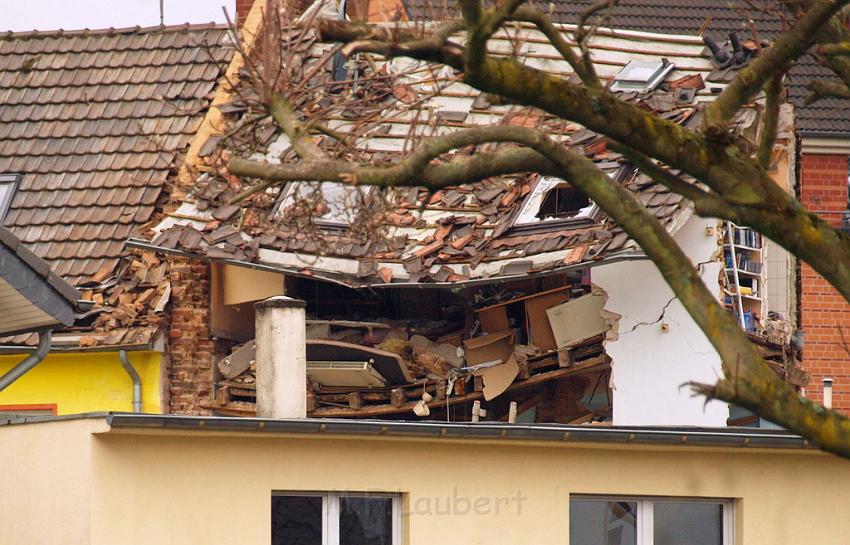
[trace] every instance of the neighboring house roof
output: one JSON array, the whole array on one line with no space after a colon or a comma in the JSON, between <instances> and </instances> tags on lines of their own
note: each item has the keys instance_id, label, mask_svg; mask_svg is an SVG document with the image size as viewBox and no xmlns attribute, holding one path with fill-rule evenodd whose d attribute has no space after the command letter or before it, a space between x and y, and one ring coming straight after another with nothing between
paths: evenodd
<instances>
[{"instance_id":1,"label":"neighboring house roof","mask_svg":"<svg viewBox=\"0 0 850 545\"><path fill-rule=\"evenodd\" d=\"M71 325L74 321L74 309L80 298L80 293L51 270L48 264L22 245L8 229L0 226L0 335L6 335L54 328Z\"/></svg>"},{"instance_id":2,"label":"neighboring house roof","mask_svg":"<svg viewBox=\"0 0 850 545\"><path fill-rule=\"evenodd\" d=\"M12 33L0 36L0 120L4 128L0 137L0 172L24 175L4 222L35 253L50 263L54 271L76 285L105 268L112 271L124 250L124 242L135 228L149 220L167 175L199 123L230 51L224 46L227 30L212 26L180 27L49 33Z\"/></svg>"},{"instance_id":3,"label":"neighboring house roof","mask_svg":"<svg viewBox=\"0 0 850 545\"><path fill-rule=\"evenodd\" d=\"M322 231L319 238L277 213L297 184L291 184L281 193L258 194L238 207L227 203L250 182L214 175L223 171L221 148L237 153L262 152L268 161L295 161L287 138L268 125L253 132L243 131L207 147L207 165L194 190L177 211L160 225L161 232L151 243L132 243L212 259L259 264L291 274L325 279L354 287L412 284L419 286L490 282L536 274L550 274L603 261L639 256L641 250L615 225L601 213L590 221L541 221L523 208L535 199L544 181L536 175L506 177L445 189L432 194L415 187L384 192L387 207L369 217L381 219L373 232L357 233L344 229ZM607 148L605 139L577 125L530 108L491 104L485 95L459 82L449 69L435 76L425 65L404 58L387 62L375 57L358 59L358 76L367 78L354 94L325 92L332 79L332 62L318 72L311 69L333 53L334 44L318 44L310 37L301 44L289 44L299 60L291 79L315 72L315 96L301 96L302 103L328 108L322 116L333 131L359 138L357 149L346 156L378 163L394 162L429 135L465 127L506 124L540 127L591 159L635 193L672 233L682 225L690 212L681 197L652 182ZM591 42L602 78L613 78L630 60L660 61L663 56L675 65L660 88L648 94L629 93L621 96L681 124L697 123L701 113L699 102L711 100L732 74L715 70L699 37L600 30ZM568 77L572 70L534 29L523 27L515 37L500 31L491 42L492 49L508 53L518 42L525 62ZM693 86L697 99L676 97L675 86ZM456 152L455 157L496 148L490 144ZM337 153L339 142L326 137L320 144ZM387 76L368 79L370 66ZM266 134L264 142L252 148L256 133ZM229 110L240 112L246 108L234 103ZM755 118L749 110L746 123ZM521 216L530 221L519 226Z\"/></svg>"},{"instance_id":4,"label":"neighboring house roof","mask_svg":"<svg viewBox=\"0 0 850 545\"><path fill-rule=\"evenodd\" d=\"M143 293L152 288L164 293L164 269L145 277L127 258L125 240L152 218L169 174L179 167L179 156L200 124L217 85L233 53L227 28L214 25L183 26L0 34L0 173L18 173L22 179L3 223L34 253L46 261L55 273L84 290L83 297L95 303L93 313L77 324L78 333L143 325L149 309L140 307L117 314L112 312L134 292ZM28 342L23 337L4 342ZM149 332L135 340L149 339ZM119 343L128 340L110 336ZM160 297L146 297L152 303Z\"/></svg>"},{"instance_id":5,"label":"neighboring house roof","mask_svg":"<svg viewBox=\"0 0 850 545\"><path fill-rule=\"evenodd\" d=\"M753 38L753 28L757 31L758 39L775 39L786 26L775 5L759 9L760 3L740 0L621 0L604 21L602 26L669 34L696 34L702 31L720 41L725 40L729 32L736 31L742 39ZM812 55L806 55L790 70L786 82L790 100L797 106L796 127L800 135L807 136L844 138L850 137L850 100L829 98L810 105L803 104L807 93L806 84L814 79L841 82L831 71L818 63ZM547 1L537 0L536 4L546 12L551 12L554 21L562 23L577 23L579 16L596 0L559 0ZM402 0L408 16L411 20L432 20L446 17L456 6L453 2L426 0Z\"/></svg>"}]
</instances>

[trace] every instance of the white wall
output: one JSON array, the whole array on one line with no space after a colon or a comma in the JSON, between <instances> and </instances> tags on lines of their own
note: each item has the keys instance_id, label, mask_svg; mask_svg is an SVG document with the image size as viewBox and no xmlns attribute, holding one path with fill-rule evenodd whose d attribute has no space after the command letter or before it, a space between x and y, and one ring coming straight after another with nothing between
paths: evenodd
<instances>
[{"instance_id":1,"label":"white wall","mask_svg":"<svg viewBox=\"0 0 850 545\"><path fill-rule=\"evenodd\" d=\"M605 309L621 315L618 340L606 342L606 352L612 358L613 414L614 425L676 425L725 426L729 411L724 403L712 402L706 405L702 397L692 397L688 388L680 386L689 381L713 383L721 373L719 357L702 332L677 300L671 301L673 294L653 264L649 260L624 262L594 268L592 274L593 283L603 288L609 296ZM705 227L716 227L717 222L693 216L677 234L675 238L694 263L708 262L718 248L715 236L706 236ZM702 267L702 276L711 291L719 294L720 261L712 261ZM661 324L668 324L668 331L663 333ZM658 321L663 311L664 317Z\"/></svg>"},{"instance_id":2,"label":"white wall","mask_svg":"<svg viewBox=\"0 0 850 545\"><path fill-rule=\"evenodd\" d=\"M36 29L45 31L58 29L73 30L85 28L98 29L113 27L117 28L135 26L151 26L160 24L160 0L0 0L0 30L27 31ZM225 6L231 18L235 18L235 0L162 0L164 7L164 23L168 24L226 22L222 9Z\"/></svg>"}]
</instances>

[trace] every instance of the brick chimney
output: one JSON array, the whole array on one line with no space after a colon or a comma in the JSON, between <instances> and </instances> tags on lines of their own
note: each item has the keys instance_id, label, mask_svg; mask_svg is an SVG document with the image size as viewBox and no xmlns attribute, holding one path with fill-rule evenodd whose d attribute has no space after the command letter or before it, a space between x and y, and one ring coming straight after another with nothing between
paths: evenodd
<instances>
[{"instance_id":1,"label":"brick chimney","mask_svg":"<svg viewBox=\"0 0 850 545\"><path fill-rule=\"evenodd\" d=\"M254 0L236 0L236 18L238 27L241 28L251 9L254 2Z\"/></svg>"}]
</instances>

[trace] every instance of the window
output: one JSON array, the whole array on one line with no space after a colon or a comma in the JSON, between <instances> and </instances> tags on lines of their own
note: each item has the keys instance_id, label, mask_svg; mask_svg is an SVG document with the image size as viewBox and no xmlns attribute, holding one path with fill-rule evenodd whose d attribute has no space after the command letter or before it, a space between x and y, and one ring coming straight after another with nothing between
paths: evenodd
<instances>
[{"instance_id":1,"label":"window","mask_svg":"<svg viewBox=\"0 0 850 545\"><path fill-rule=\"evenodd\" d=\"M566 184L561 184L546 192L536 217L539 219L579 217L585 215L592 205L590 199L581 191L573 187Z\"/></svg>"},{"instance_id":2,"label":"window","mask_svg":"<svg viewBox=\"0 0 850 545\"><path fill-rule=\"evenodd\" d=\"M668 59L663 58L658 61L631 61L615 76L610 90L615 92L620 91L649 92L659 85L674 66Z\"/></svg>"},{"instance_id":3,"label":"window","mask_svg":"<svg viewBox=\"0 0 850 545\"><path fill-rule=\"evenodd\" d=\"M2 224L17 189L21 177L20 174L0 174L0 224Z\"/></svg>"},{"instance_id":4,"label":"window","mask_svg":"<svg viewBox=\"0 0 850 545\"><path fill-rule=\"evenodd\" d=\"M670 498L609 498L577 496L570 499L570 545L732 545L732 503L726 500Z\"/></svg>"},{"instance_id":5,"label":"window","mask_svg":"<svg viewBox=\"0 0 850 545\"><path fill-rule=\"evenodd\" d=\"M360 493L300 493L274 493L271 500L272 514L272 545L401 545L401 535L400 496L392 494Z\"/></svg>"},{"instance_id":6,"label":"window","mask_svg":"<svg viewBox=\"0 0 850 545\"><path fill-rule=\"evenodd\" d=\"M596 210L596 206L583 192L560 179L543 177L539 179L525 201L515 221L513 226L535 226L544 225L549 222L562 222L566 220L592 220Z\"/></svg>"}]
</instances>

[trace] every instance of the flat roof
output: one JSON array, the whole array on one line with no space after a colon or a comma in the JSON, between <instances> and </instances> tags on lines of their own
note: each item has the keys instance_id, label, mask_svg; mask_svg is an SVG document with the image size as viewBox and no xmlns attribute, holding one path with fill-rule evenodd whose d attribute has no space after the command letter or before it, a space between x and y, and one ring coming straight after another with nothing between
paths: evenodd
<instances>
[{"instance_id":1,"label":"flat roof","mask_svg":"<svg viewBox=\"0 0 850 545\"><path fill-rule=\"evenodd\" d=\"M136 429L209 432L275 433L340 436L344 435L401 437L519 441L534 440L544 442L626 444L801 449L814 448L804 438L786 431L751 428L725 428L634 426L600 426L545 424L511 424L496 422L464 423L425 421L401 421L334 419L280 419L204 416L165 415L103 412L60 416L39 416L0 421L0 426L85 419L104 419L113 430Z\"/></svg>"}]
</instances>

